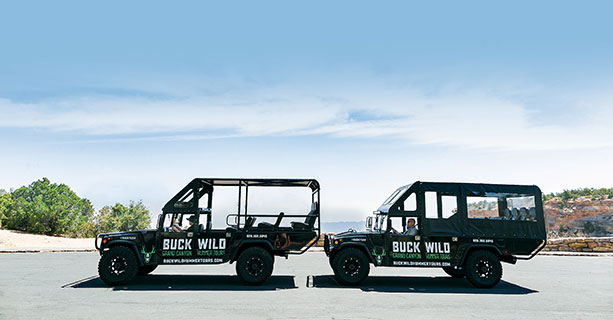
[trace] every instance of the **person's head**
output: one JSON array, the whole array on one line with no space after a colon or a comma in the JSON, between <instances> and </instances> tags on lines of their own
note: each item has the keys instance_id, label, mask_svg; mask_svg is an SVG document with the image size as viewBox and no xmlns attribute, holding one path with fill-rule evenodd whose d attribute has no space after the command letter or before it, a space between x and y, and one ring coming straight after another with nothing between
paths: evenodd
<instances>
[{"instance_id":1,"label":"person's head","mask_svg":"<svg viewBox=\"0 0 613 320\"><path fill-rule=\"evenodd\" d=\"M414 218L408 218L407 221L407 227L409 227L410 228L415 226L416 222Z\"/></svg>"},{"instance_id":2,"label":"person's head","mask_svg":"<svg viewBox=\"0 0 613 320\"><path fill-rule=\"evenodd\" d=\"M189 217L188 220L190 225L193 225L195 223L196 219L195 215L193 215Z\"/></svg>"}]
</instances>

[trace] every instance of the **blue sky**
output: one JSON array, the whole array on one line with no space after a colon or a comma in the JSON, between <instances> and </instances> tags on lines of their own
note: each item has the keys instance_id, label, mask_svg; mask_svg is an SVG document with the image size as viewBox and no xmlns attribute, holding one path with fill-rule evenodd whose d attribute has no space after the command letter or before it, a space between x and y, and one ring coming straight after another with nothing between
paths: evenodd
<instances>
[{"instance_id":1,"label":"blue sky","mask_svg":"<svg viewBox=\"0 0 613 320\"><path fill-rule=\"evenodd\" d=\"M286 2L130 2L109 1L102 3L26 1L0 4L0 188L15 188L45 176L70 185L78 194L91 199L96 207L141 198L155 215L167 199L192 177L315 177L322 183L326 221L363 219L397 186L416 180L441 180L537 184L546 192L585 186L611 187L613 96L613 26L610 2L526 1L498 4L487 1L387 2L332 1ZM281 197L274 200L275 209L286 205ZM231 210L233 204L223 205L221 212Z\"/></svg>"}]
</instances>

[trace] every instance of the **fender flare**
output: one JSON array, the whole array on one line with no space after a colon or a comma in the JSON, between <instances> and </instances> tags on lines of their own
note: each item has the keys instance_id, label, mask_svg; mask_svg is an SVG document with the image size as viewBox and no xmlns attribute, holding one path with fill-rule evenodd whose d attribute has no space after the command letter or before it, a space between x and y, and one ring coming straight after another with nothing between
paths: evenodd
<instances>
[{"instance_id":1,"label":"fender flare","mask_svg":"<svg viewBox=\"0 0 613 320\"><path fill-rule=\"evenodd\" d=\"M345 248L353 247L358 248L364 251L365 252L370 263L375 264L374 259L366 244L362 243L354 242L343 242L338 248L330 252L330 260L333 260L335 255L339 252Z\"/></svg>"},{"instance_id":2,"label":"fender flare","mask_svg":"<svg viewBox=\"0 0 613 320\"><path fill-rule=\"evenodd\" d=\"M101 253L105 248L111 248L117 246L124 246L128 247L132 249L139 262L140 267L141 266L145 265L142 257L138 250L136 243L130 241L124 240L116 240L114 241L113 241L108 245L103 248L100 249Z\"/></svg>"},{"instance_id":3,"label":"fender flare","mask_svg":"<svg viewBox=\"0 0 613 320\"><path fill-rule=\"evenodd\" d=\"M269 242L271 241L263 240L247 240L249 241L244 241L234 252L231 257L230 262L235 262L242 251L243 251L247 248L253 246L257 246L262 247L268 251L274 256L273 251L274 253L273 245Z\"/></svg>"},{"instance_id":4,"label":"fender flare","mask_svg":"<svg viewBox=\"0 0 613 320\"><path fill-rule=\"evenodd\" d=\"M472 244L467 247L459 264L459 266L463 266L466 260L471 252L477 250L485 250L492 251L497 255L501 262L505 260L501 257L505 257L504 256L498 247L494 245L488 244Z\"/></svg>"}]
</instances>

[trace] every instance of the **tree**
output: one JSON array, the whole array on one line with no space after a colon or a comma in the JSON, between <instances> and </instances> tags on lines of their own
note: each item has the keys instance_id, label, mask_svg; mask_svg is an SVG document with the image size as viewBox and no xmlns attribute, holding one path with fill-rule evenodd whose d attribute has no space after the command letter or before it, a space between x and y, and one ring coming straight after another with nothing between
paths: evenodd
<instances>
[{"instance_id":1,"label":"tree","mask_svg":"<svg viewBox=\"0 0 613 320\"><path fill-rule=\"evenodd\" d=\"M137 202L131 201L127 207L120 203L114 204L116 205L103 207L99 212L96 219L97 230L100 232L112 232L127 231L150 228L150 218L148 209L143 205L142 200Z\"/></svg>"},{"instance_id":2,"label":"tree","mask_svg":"<svg viewBox=\"0 0 613 320\"><path fill-rule=\"evenodd\" d=\"M8 212L12 206L13 204L13 199L10 193L8 193L4 190L0 188L0 228L2 228L4 224L4 220L6 220L8 216Z\"/></svg>"},{"instance_id":3,"label":"tree","mask_svg":"<svg viewBox=\"0 0 613 320\"><path fill-rule=\"evenodd\" d=\"M6 194L1 197L8 203L4 206L3 221L6 228L41 234L54 235L66 235L80 237L91 236L91 229L87 225L93 214L93 209L89 200L78 197L66 184L53 184L45 177L27 186L22 187L14 191L10 195L11 200L5 200Z\"/></svg>"}]
</instances>

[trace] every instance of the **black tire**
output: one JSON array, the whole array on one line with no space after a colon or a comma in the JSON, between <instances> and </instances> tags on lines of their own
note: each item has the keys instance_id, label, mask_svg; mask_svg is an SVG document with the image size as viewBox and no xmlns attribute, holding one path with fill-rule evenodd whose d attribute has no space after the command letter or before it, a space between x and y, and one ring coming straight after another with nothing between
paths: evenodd
<instances>
[{"instance_id":1,"label":"black tire","mask_svg":"<svg viewBox=\"0 0 613 320\"><path fill-rule=\"evenodd\" d=\"M107 284L111 286L119 285L127 283L135 277L139 269L137 258L131 249L124 246L116 246L105 252L100 259L98 267L98 272L101 279Z\"/></svg>"},{"instance_id":2,"label":"black tire","mask_svg":"<svg viewBox=\"0 0 613 320\"><path fill-rule=\"evenodd\" d=\"M137 276L143 276L148 274L154 271L158 266L159 265L146 265L144 266L140 266L138 269Z\"/></svg>"},{"instance_id":3,"label":"black tire","mask_svg":"<svg viewBox=\"0 0 613 320\"><path fill-rule=\"evenodd\" d=\"M458 270L451 267L443 267L444 272L446 273L450 276L454 278L464 278L465 276L465 274L463 270Z\"/></svg>"},{"instance_id":4,"label":"black tire","mask_svg":"<svg viewBox=\"0 0 613 320\"><path fill-rule=\"evenodd\" d=\"M268 251L260 247L249 247L242 252L237 260L236 269L237 274L243 282L249 285L258 285L263 283L270 278L273 270L274 258Z\"/></svg>"},{"instance_id":5,"label":"black tire","mask_svg":"<svg viewBox=\"0 0 613 320\"><path fill-rule=\"evenodd\" d=\"M499 258L490 251L480 250L472 252L467 260L464 268L467 280L474 286L478 288L490 288L498 284L502 276L502 267Z\"/></svg>"},{"instance_id":6,"label":"black tire","mask_svg":"<svg viewBox=\"0 0 613 320\"><path fill-rule=\"evenodd\" d=\"M367 257L360 249L354 248L346 248L336 254L332 262L332 267L335 275L335 279L342 285L358 285L368 277L370 265Z\"/></svg>"}]
</instances>

